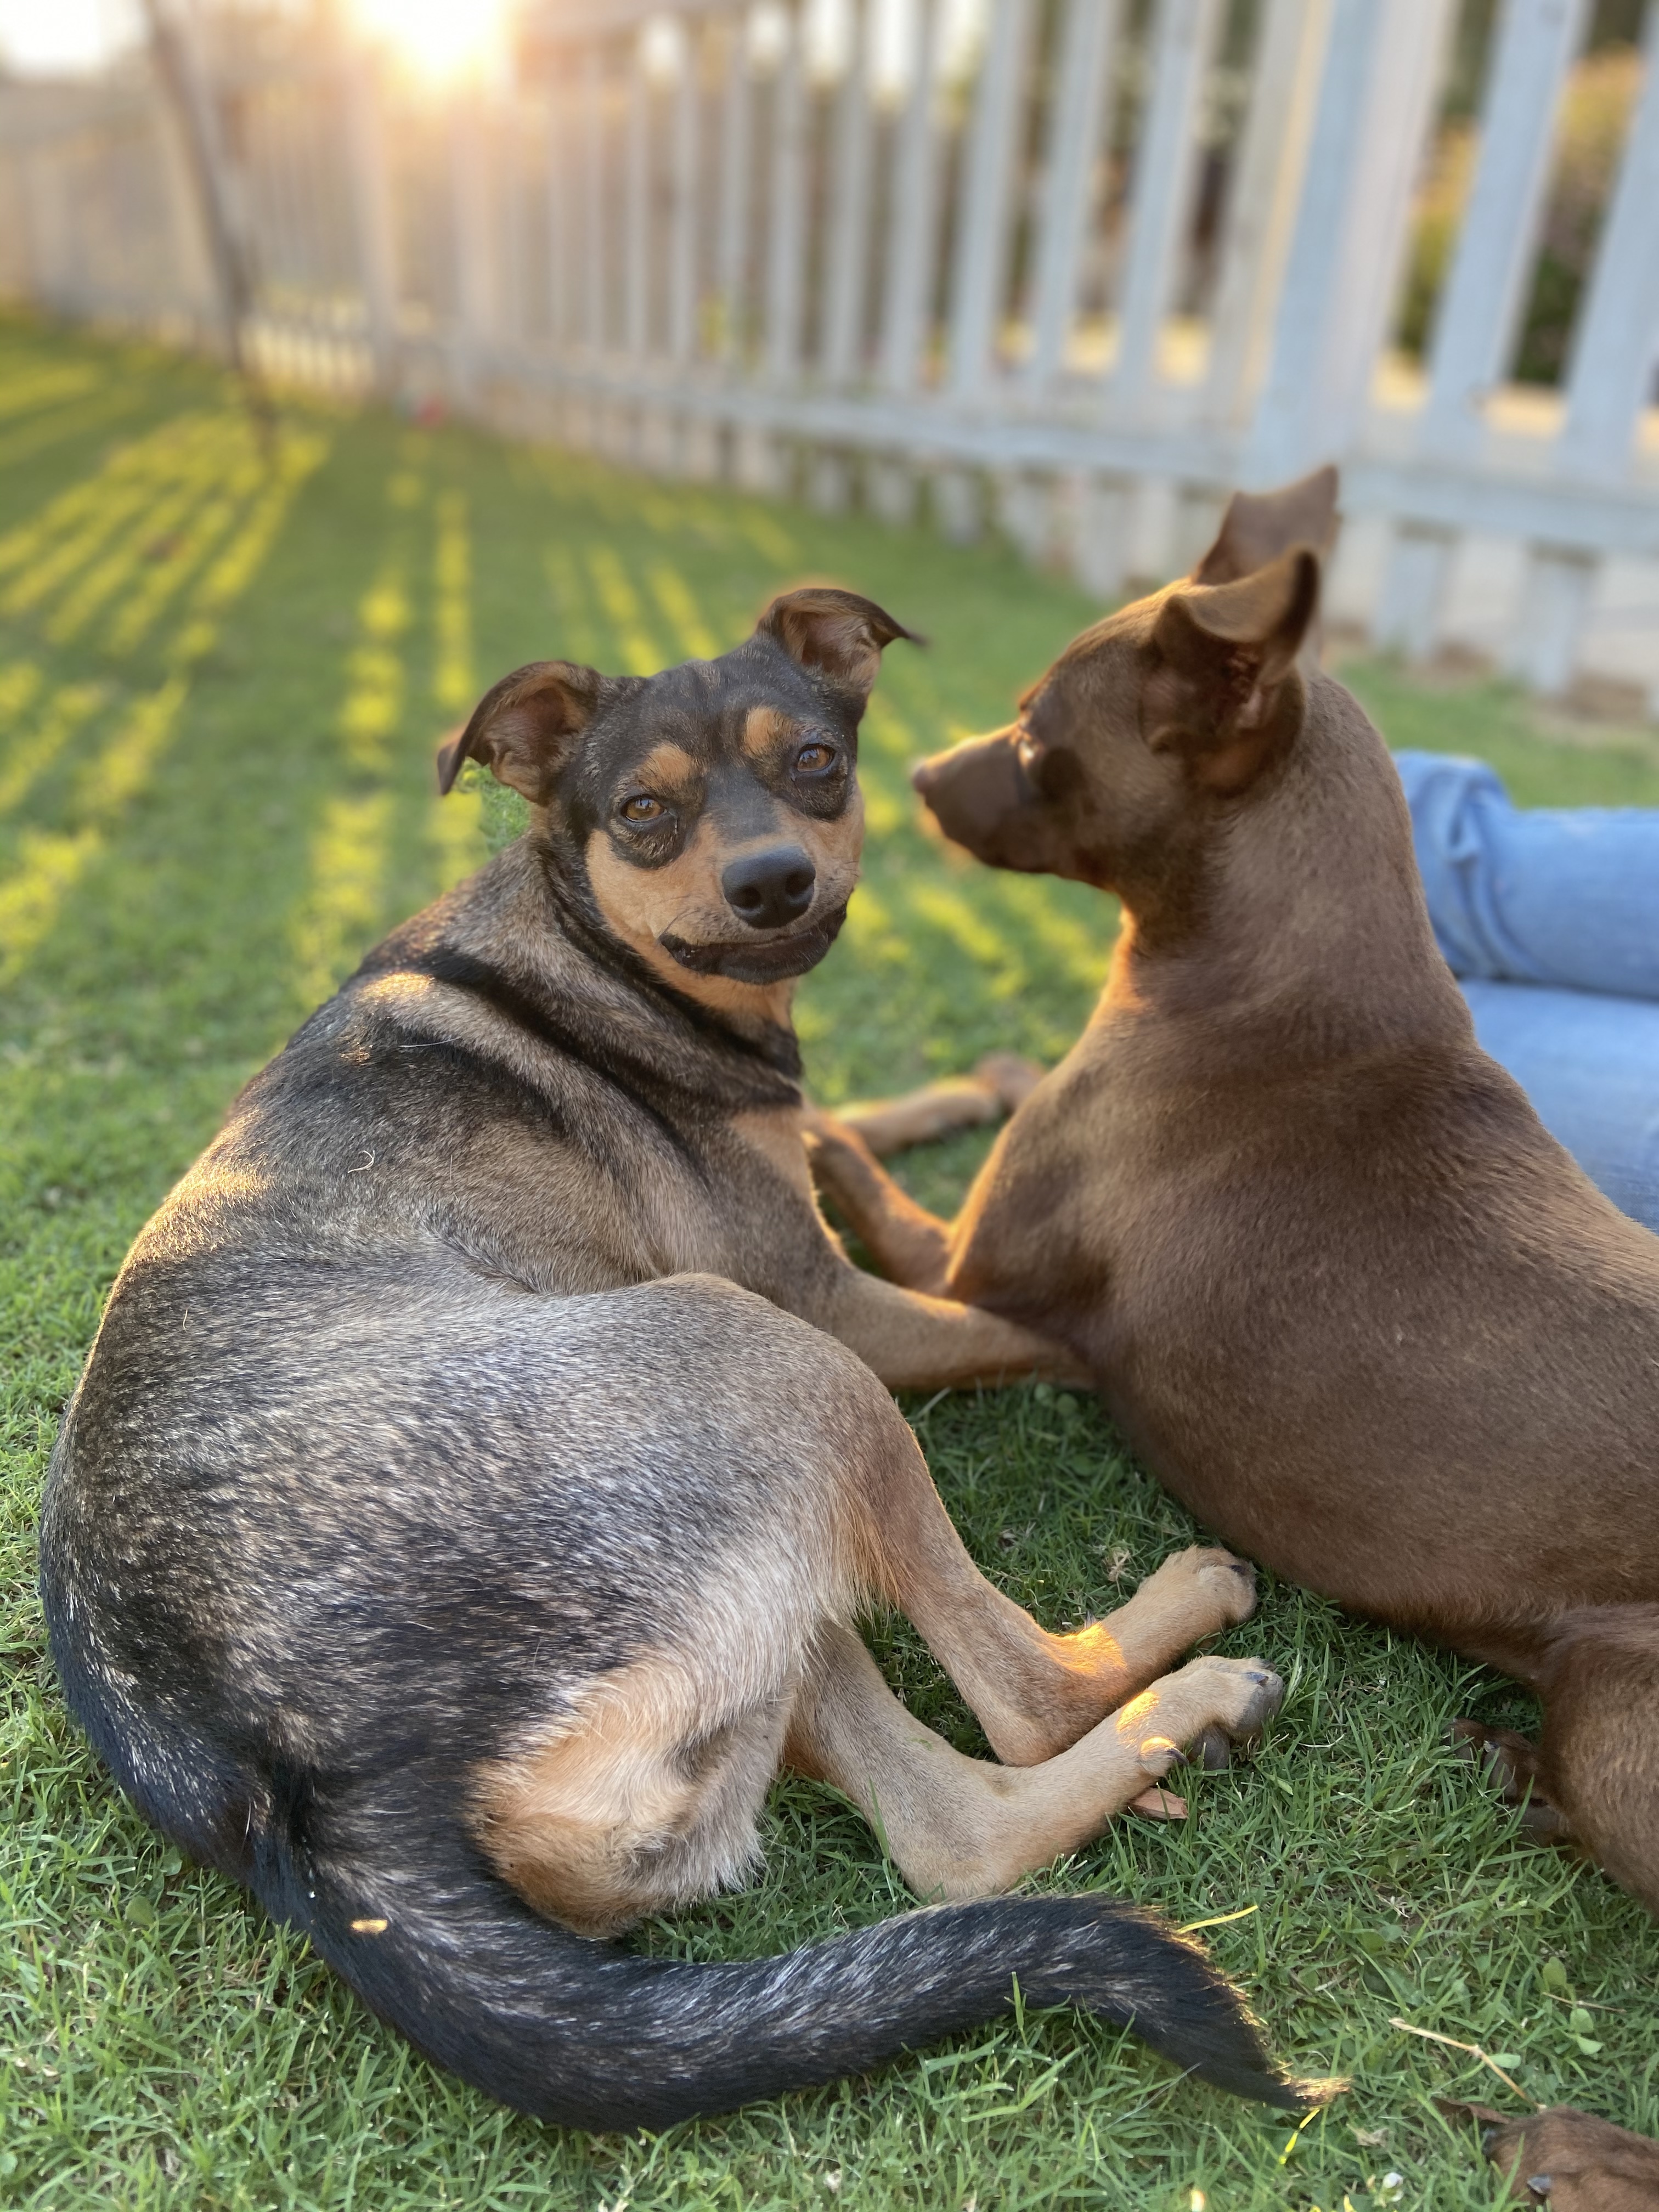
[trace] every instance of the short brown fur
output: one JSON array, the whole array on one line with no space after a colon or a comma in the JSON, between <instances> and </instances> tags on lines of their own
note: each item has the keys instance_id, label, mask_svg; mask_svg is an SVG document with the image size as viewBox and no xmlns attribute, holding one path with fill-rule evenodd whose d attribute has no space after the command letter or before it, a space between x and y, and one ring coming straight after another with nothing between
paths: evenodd
<instances>
[{"instance_id":1,"label":"short brown fur","mask_svg":"<svg viewBox=\"0 0 1659 2212\"><path fill-rule=\"evenodd\" d=\"M1400 784L1378 733L1340 684L1297 665L1316 607L1318 491L1250 501L1247 568L1221 550L1190 580L1109 617L1073 641L1030 695L1018 725L926 763L916 780L947 832L994 863L1075 876L1120 893L1126 915L1105 992L1085 1036L1013 1116L953 1225L935 1220L897 1190L857 1136L821 1121L811 1135L820 1179L883 1267L915 1287L966 1298L1069 1342L1153 1470L1211 1527L1280 1574L1505 1670L1540 1692L1547 1709L1534 1785L1554 1832L1569 1832L1617 1880L1659 1911L1659 1241L1616 1210L1544 1130L1516 1084L1484 1054L1430 929Z\"/></svg>"}]
</instances>

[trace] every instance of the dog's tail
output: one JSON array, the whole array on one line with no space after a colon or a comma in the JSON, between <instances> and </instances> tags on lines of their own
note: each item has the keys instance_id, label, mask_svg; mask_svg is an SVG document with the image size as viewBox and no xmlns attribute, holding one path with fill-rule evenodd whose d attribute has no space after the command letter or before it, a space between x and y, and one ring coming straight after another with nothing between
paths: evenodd
<instances>
[{"instance_id":1,"label":"dog's tail","mask_svg":"<svg viewBox=\"0 0 1659 2212\"><path fill-rule=\"evenodd\" d=\"M885 2058L1007 2012L1018 1991L1033 2008L1072 2004L1133 2029L1162 2054L1223 2089L1290 2109L1306 2109L1339 2085L1291 2081L1273 2064L1239 1996L1195 1946L1136 1908L1096 1896L1012 1899L922 1910L781 1956L735 1964L688 1964L642 1957L570 1933L538 1918L485 1866L459 1824L399 1802L351 1820L355 1849L267 1836L257 1844L253 1887L272 1911L297 1925L369 2006L436 2061L505 2103L551 2122L592 2130L653 2128L866 2070Z\"/></svg>"}]
</instances>

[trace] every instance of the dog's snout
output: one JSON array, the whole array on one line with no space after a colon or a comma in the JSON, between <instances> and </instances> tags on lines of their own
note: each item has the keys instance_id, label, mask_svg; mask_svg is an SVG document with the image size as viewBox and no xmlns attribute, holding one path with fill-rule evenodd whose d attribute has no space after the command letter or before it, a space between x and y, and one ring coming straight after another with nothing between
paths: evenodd
<instances>
[{"instance_id":1,"label":"dog's snout","mask_svg":"<svg viewBox=\"0 0 1659 2212\"><path fill-rule=\"evenodd\" d=\"M729 906L746 924L756 928L778 927L800 917L811 904L816 878L814 863L801 846L791 845L771 848L743 856L726 867L721 878L722 891Z\"/></svg>"},{"instance_id":2,"label":"dog's snout","mask_svg":"<svg viewBox=\"0 0 1659 2212\"><path fill-rule=\"evenodd\" d=\"M937 759L929 758L918 763L911 769L910 780L912 787L925 799L937 779Z\"/></svg>"}]
</instances>

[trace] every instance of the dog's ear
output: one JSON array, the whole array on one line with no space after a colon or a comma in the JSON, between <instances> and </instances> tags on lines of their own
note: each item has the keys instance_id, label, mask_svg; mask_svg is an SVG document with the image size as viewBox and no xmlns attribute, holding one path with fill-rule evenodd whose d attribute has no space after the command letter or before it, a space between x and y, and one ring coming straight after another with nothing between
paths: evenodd
<instances>
[{"instance_id":1,"label":"dog's ear","mask_svg":"<svg viewBox=\"0 0 1659 2212\"><path fill-rule=\"evenodd\" d=\"M593 670L559 660L528 664L500 680L483 697L464 730L441 744L436 758L440 795L448 793L466 759L475 759L535 805L546 805L573 741L592 720L611 681Z\"/></svg>"},{"instance_id":2,"label":"dog's ear","mask_svg":"<svg viewBox=\"0 0 1659 2212\"><path fill-rule=\"evenodd\" d=\"M757 633L769 635L798 665L862 700L866 700L878 674L882 648L899 638L920 644L925 641L870 599L832 586L805 586L775 598L760 618Z\"/></svg>"},{"instance_id":3,"label":"dog's ear","mask_svg":"<svg viewBox=\"0 0 1659 2212\"><path fill-rule=\"evenodd\" d=\"M1297 546L1310 547L1322 556L1328 554L1335 536L1339 476L1335 466L1327 465L1291 484L1267 494L1235 493L1224 514L1217 538L1191 574L1193 582L1214 586L1233 581L1261 569Z\"/></svg>"},{"instance_id":4,"label":"dog's ear","mask_svg":"<svg viewBox=\"0 0 1659 2212\"><path fill-rule=\"evenodd\" d=\"M1177 586L1164 599L1150 641L1155 661L1142 693L1142 726L1152 750L1180 752L1200 783L1223 795L1236 794L1253 781L1288 734L1278 712L1287 683L1293 679L1298 650L1317 610L1320 574L1317 556L1304 545L1231 583Z\"/></svg>"}]
</instances>

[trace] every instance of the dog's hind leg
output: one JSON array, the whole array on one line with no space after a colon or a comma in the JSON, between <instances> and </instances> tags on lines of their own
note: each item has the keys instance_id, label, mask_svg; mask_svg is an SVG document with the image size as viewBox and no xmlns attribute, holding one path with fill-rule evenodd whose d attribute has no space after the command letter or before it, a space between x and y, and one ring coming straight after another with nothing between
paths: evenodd
<instances>
[{"instance_id":1,"label":"dog's hind leg","mask_svg":"<svg viewBox=\"0 0 1659 2212\"><path fill-rule=\"evenodd\" d=\"M1194 1547L1171 1557L1117 1611L1070 1634L1048 1632L978 1571L949 1517L914 1437L896 1415L878 1461L862 1460L857 1493L866 1514L871 1579L913 1621L976 1715L1000 1759L1022 1766L1049 1759L1092 1729L1103 1716L1146 1690L1194 1642L1249 1619L1256 1598L1250 1567L1221 1550Z\"/></svg>"},{"instance_id":2,"label":"dog's hind leg","mask_svg":"<svg viewBox=\"0 0 1659 2212\"><path fill-rule=\"evenodd\" d=\"M538 1743L475 1774L471 1827L484 1854L506 1881L538 1911L584 1934L613 1936L648 1913L668 1910L738 1882L758 1857L756 1817L778 1763L798 1676L799 1652L778 1650L775 1680L760 1692L718 1701L702 1668L694 1674L666 1656L639 1661L593 1683L578 1713Z\"/></svg>"},{"instance_id":3,"label":"dog's hind leg","mask_svg":"<svg viewBox=\"0 0 1659 2212\"><path fill-rule=\"evenodd\" d=\"M1251 1734L1278 1707L1283 1685L1259 1662L1212 1658L1195 1660L1102 1722L1070 1748L1037 1766L1005 1767L967 1758L914 1719L890 1691L862 1641L845 1627L826 1623L796 1701L785 1750L788 1764L839 1789L860 1807L913 1890L921 1898L955 1900L992 1895L1087 1842L1176 1763L1181 1747L1214 1728L1233 1736Z\"/></svg>"},{"instance_id":4,"label":"dog's hind leg","mask_svg":"<svg viewBox=\"0 0 1659 2212\"><path fill-rule=\"evenodd\" d=\"M1559 1809L1578 1844L1623 1887L1659 1913L1659 1606L1634 1604L1583 1608L1554 1624L1538 1680L1547 1709L1540 1747L1540 1778L1547 1797Z\"/></svg>"}]
</instances>

